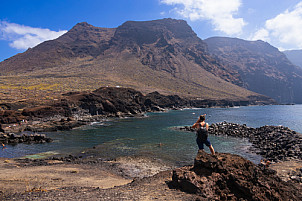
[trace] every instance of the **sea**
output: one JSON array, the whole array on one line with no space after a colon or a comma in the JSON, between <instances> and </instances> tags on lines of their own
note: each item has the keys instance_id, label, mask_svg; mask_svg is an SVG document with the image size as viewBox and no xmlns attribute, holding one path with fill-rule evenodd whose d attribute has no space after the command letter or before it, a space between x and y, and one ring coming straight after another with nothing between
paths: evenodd
<instances>
[{"instance_id":1,"label":"sea","mask_svg":"<svg viewBox=\"0 0 302 201\"><path fill-rule=\"evenodd\" d=\"M134 118L108 119L101 122L94 122L88 125L68 131L50 132L45 134L55 140L51 143L39 144L28 144L6 145L5 149L0 150L0 157L9 158L39 158L48 157L54 155L64 155L85 153L85 150L97 146L101 158L108 159L113 159L118 157L141 156L149 157L167 162L177 166L192 164L198 150L195 133L177 130L176 127L191 125L197 120L199 115L206 114L206 120L209 124L221 122L225 121L234 123L245 124L250 127L260 127L266 125L285 126L302 134L302 105L268 105L264 106L253 106L222 108L194 108L178 110L171 110L164 112L148 113L142 117ZM256 163L260 163L261 157L250 150L251 144L246 139L222 136L216 136L210 135L209 139L214 147L215 151L236 154L240 155ZM210 152L206 146L205 151Z\"/></svg>"}]
</instances>

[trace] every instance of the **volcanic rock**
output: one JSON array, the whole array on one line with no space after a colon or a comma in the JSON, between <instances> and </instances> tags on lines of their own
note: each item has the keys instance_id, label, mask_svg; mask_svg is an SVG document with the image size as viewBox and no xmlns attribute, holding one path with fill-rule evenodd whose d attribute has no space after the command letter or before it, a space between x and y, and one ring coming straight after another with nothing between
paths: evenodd
<instances>
[{"instance_id":1,"label":"volcanic rock","mask_svg":"<svg viewBox=\"0 0 302 201\"><path fill-rule=\"evenodd\" d=\"M249 127L244 124L242 125L234 123L222 122L220 123L214 123L209 126L209 134L216 135L221 135L244 138L248 138L252 145L253 146L251 151L255 152L260 155L269 160L275 162L295 159L302 160L302 135L292 130L287 127L281 126L263 126L259 128L255 128ZM193 132L196 131L189 126L185 126L178 129Z\"/></svg>"},{"instance_id":2,"label":"volcanic rock","mask_svg":"<svg viewBox=\"0 0 302 201\"><path fill-rule=\"evenodd\" d=\"M0 110L0 123L5 124L13 123L17 123L23 120L24 119L25 119L27 118L20 113L22 112L11 110Z\"/></svg>"},{"instance_id":3,"label":"volcanic rock","mask_svg":"<svg viewBox=\"0 0 302 201\"><path fill-rule=\"evenodd\" d=\"M191 193L198 194L201 199L216 200L301 200L302 196L296 186L290 182L284 182L278 177L276 175L275 171L258 166L247 160L239 156L225 153L218 153L214 156L210 155L203 151L199 151L197 155L193 166L188 166L176 169L173 171L172 182L174 186L186 192Z\"/></svg>"},{"instance_id":4,"label":"volcanic rock","mask_svg":"<svg viewBox=\"0 0 302 201\"><path fill-rule=\"evenodd\" d=\"M16 134L12 133L6 134L2 133L4 134L0 134L0 143L7 144L27 143L41 143L52 142L52 139L48 137L47 138L45 134Z\"/></svg>"}]
</instances>

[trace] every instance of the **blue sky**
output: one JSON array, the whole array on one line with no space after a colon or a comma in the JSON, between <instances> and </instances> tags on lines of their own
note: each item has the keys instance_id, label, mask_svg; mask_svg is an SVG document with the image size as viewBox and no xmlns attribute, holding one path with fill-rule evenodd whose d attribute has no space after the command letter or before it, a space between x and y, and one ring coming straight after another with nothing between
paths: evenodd
<instances>
[{"instance_id":1,"label":"blue sky","mask_svg":"<svg viewBox=\"0 0 302 201\"><path fill-rule=\"evenodd\" d=\"M116 27L129 20L140 21L168 18L185 19L201 39L205 39L209 37L216 36L236 37L248 40L256 40L260 39L268 42L281 50L290 49L302 49L302 0L0 0L0 62L18 53L24 52L27 48L32 47L46 40L50 40L60 36L79 22L87 22L92 25L99 27Z\"/></svg>"}]
</instances>

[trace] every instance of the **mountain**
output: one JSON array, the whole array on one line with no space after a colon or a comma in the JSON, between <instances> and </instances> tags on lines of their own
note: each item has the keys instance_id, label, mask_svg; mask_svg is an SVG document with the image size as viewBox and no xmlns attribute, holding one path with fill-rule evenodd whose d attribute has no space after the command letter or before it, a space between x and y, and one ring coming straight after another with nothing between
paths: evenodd
<instances>
[{"instance_id":1,"label":"mountain","mask_svg":"<svg viewBox=\"0 0 302 201\"><path fill-rule=\"evenodd\" d=\"M244 87L252 91L271 97L280 103L302 103L302 69L292 64L283 53L276 48L265 42L261 41L248 41L236 38L218 37L213 37L205 40L208 45L209 51L219 61L233 70L238 72L243 82Z\"/></svg>"},{"instance_id":2,"label":"mountain","mask_svg":"<svg viewBox=\"0 0 302 201\"><path fill-rule=\"evenodd\" d=\"M287 57L293 64L298 66L302 68L302 50L285 50L287 51L283 51L283 52Z\"/></svg>"},{"instance_id":3,"label":"mountain","mask_svg":"<svg viewBox=\"0 0 302 201\"><path fill-rule=\"evenodd\" d=\"M16 55L0 63L0 67L2 74L13 73L19 73L30 72L70 63L73 59L78 58L82 58L91 56L94 57L100 54L102 48L106 47L106 43L111 39L116 29L100 28L92 26L87 23L80 23L75 26L67 33L57 39L44 42L40 44L33 48L29 48L26 52Z\"/></svg>"},{"instance_id":4,"label":"mountain","mask_svg":"<svg viewBox=\"0 0 302 201\"><path fill-rule=\"evenodd\" d=\"M44 42L20 54L14 56L0 63L0 69L3 79L2 88L14 87L27 93L33 88L52 91L50 93L85 90L93 90L102 86L117 86L130 87L145 93L156 91L167 95L171 94L201 99L212 99L243 100L256 99L267 100L268 98L240 87L243 83L238 73L231 68L220 63L208 53L207 44L197 36L188 24L184 20L164 19L151 21L129 21L116 28L101 28L92 26L85 22L77 24L69 31L57 39ZM46 93L45 97L50 95Z\"/></svg>"}]
</instances>

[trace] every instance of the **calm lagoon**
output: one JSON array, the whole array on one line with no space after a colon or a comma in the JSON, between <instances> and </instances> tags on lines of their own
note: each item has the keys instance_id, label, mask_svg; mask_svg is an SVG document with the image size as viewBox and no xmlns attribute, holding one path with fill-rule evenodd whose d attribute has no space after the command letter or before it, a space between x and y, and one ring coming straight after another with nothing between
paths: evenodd
<instances>
[{"instance_id":1,"label":"calm lagoon","mask_svg":"<svg viewBox=\"0 0 302 201\"><path fill-rule=\"evenodd\" d=\"M281 125L286 126L302 134L302 105L270 105L268 106L258 106L223 108L213 108L174 110L162 113L148 113L144 118L132 118L116 119L111 121L99 122L69 131L62 132L46 133L49 137L54 138L54 142L43 144L19 144L14 146L8 145L6 149L0 150L0 157L14 158L37 154L39 156L57 154L68 154L79 153L88 148L95 146L99 146L101 151L100 156L106 158L114 158L120 156L148 156L172 163L178 166L186 164L191 164L197 151L197 146L195 142L195 133L183 132L172 129L176 126L192 125L197 119L200 114L207 114L207 122L210 124L224 121L242 124L252 127L258 127L266 125ZM208 136L216 151L238 154L251 160L256 163L260 162L261 157L249 152L248 149L251 145L247 140L238 138L226 137Z\"/></svg>"}]
</instances>

